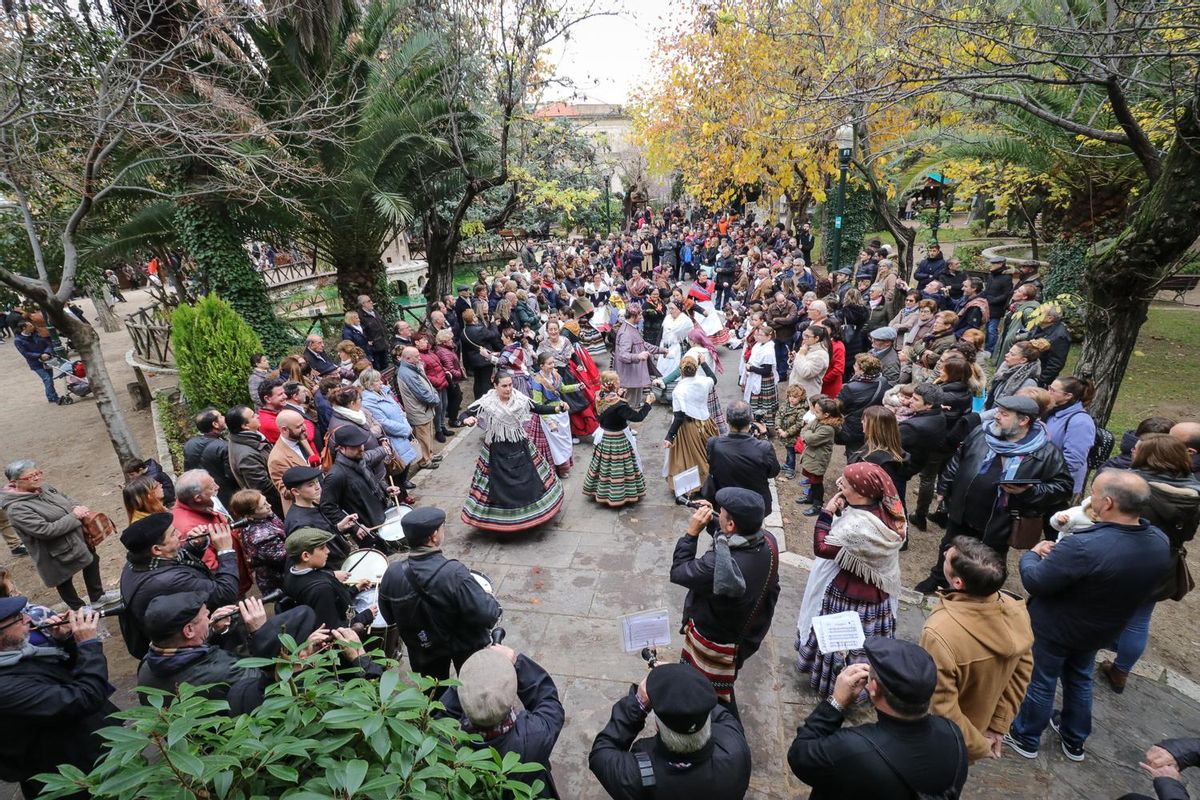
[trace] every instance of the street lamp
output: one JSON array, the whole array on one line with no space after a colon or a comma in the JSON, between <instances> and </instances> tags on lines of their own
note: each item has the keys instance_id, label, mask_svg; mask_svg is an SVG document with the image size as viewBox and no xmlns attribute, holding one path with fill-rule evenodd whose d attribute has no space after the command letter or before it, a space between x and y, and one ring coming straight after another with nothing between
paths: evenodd
<instances>
[{"instance_id":1,"label":"street lamp","mask_svg":"<svg viewBox=\"0 0 1200 800\"><path fill-rule=\"evenodd\" d=\"M835 140L838 147L838 157L840 174L836 205L836 212L832 237L832 265L830 272L840 268L841 248L841 233L845 202L845 196L847 173L852 155L854 143L854 130L852 125L848 122L838 128L835 135Z\"/></svg>"},{"instance_id":2,"label":"street lamp","mask_svg":"<svg viewBox=\"0 0 1200 800\"><path fill-rule=\"evenodd\" d=\"M604 185L605 208L606 236L611 234L610 190L610 186L616 175L611 173L605 178Z\"/></svg>"}]
</instances>

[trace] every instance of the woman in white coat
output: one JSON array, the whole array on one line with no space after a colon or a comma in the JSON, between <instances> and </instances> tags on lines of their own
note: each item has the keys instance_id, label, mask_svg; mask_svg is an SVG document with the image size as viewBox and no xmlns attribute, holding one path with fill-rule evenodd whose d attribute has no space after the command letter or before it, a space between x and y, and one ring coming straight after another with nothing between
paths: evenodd
<instances>
[{"instance_id":1,"label":"woman in white coat","mask_svg":"<svg viewBox=\"0 0 1200 800\"><path fill-rule=\"evenodd\" d=\"M822 326L810 326L803 333L800 346L795 353L788 379L794 384L804 388L809 402L821 393L824 374L828 369L830 358L828 344L829 334L827 329Z\"/></svg>"}]
</instances>

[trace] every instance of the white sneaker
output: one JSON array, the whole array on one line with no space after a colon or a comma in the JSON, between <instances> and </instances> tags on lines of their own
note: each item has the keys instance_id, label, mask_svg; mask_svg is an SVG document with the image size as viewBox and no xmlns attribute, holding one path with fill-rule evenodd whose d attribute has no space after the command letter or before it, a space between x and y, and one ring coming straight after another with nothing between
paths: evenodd
<instances>
[{"instance_id":1,"label":"white sneaker","mask_svg":"<svg viewBox=\"0 0 1200 800\"><path fill-rule=\"evenodd\" d=\"M89 604L95 607L104 606L118 601L122 598L119 590L114 589L106 592L99 598L91 603Z\"/></svg>"},{"instance_id":2,"label":"white sneaker","mask_svg":"<svg viewBox=\"0 0 1200 800\"><path fill-rule=\"evenodd\" d=\"M572 444L576 444L574 445L580 444L581 440L577 437L573 437L572 440Z\"/></svg>"}]
</instances>

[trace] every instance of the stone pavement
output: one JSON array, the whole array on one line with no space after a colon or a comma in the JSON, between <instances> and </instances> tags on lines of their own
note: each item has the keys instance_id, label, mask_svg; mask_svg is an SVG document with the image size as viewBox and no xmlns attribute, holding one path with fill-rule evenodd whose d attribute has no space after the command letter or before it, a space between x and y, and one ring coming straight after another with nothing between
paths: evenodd
<instances>
[{"instance_id":1,"label":"stone pavement","mask_svg":"<svg viewBox=\"0 0 1200 800\"><path fill-rule=\"evenodd\" d=\"M617 618L626 613L666 607L675 621L680 616L685 590L670 584L668 576L675 541L684 531L690 510L675 505L662 477L662 438L669 420L669 409L657 406L640 428L639 447L647 474L648 496L633 508L617 512L597 506L581 496L581 483L592 448L585 442L575 447L575 465L566 484L566 501L560 516L539 530L503 536L467 528L458 516L480 446L479 432L459 432L439 469L421 475L420 503L438 505L448 513L447 554L490 576L502 605L508 644L539 662L555 677L568 719L552 759L555 777L563 798L590 800L606 796L586 767L592 739L606 723L612 704L645 674L640 656L622 652ZM1161 683L1133 677L1123 696L1096 688L1095 731L1088 743L1088 760L1081 765L1066 761L1048 730L1039 759L1028 762L1007 751L1003 759L973 766L964 798L1115 798L1128 791L1152 789L1136 765L1145 748L1166 736L1193 735L1200 729L1200 705ZM807 789L787 770L786 753L796 729L817 700L798 680L794 664L795 624L807 574L801 557L788 557L780 568L782 592L768 639L739 676L737 696L755 761L749 797L759 800L807 797ZM803 518L784 531L789 549L798 556L810 555L811 520ZM901 638L917 639L926 611L919 605L903 604L898 627ZM736 353L725 352L719 391L725 403L736 397ZM676 660L681 637L676 635L670 647L660 649L661 660ZM859 715L865 721L874 715L867 710Z\"/></svg>"}]
</instances>

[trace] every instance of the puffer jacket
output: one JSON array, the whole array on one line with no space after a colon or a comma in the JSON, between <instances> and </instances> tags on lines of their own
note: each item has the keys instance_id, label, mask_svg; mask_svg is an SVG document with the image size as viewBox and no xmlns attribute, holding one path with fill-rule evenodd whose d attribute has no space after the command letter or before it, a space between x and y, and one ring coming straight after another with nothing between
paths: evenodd
<instances>
[{"instance_id":1,"label":"puffer jacket","mask_svg":"<svg viewBox=\"0 0 1200 800\"><path fill-rule=\"evenodd\" d=\"M431 350L420 353L420 358L424 367L427 378L434 389L439 391L447 388L448 384L448 377L444 368L440 357Z\"/></svg>"},{"instance_id":2,"label":"puffer jacket","mask_svg":"<svg viewBox=\"0 0 1200 800\"><path fill-rule=\"evenodd\" d=\"M91 564L95 556L84 540L81 521L70 512L79 504L50 485L44 485L40 492L22 492L10 484L0 490L0 508L6 512L12 527L26 547L42 581L48 587L57 586Z\"/></svg>"}]
</instances>

